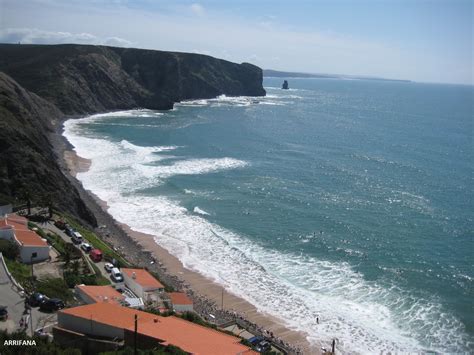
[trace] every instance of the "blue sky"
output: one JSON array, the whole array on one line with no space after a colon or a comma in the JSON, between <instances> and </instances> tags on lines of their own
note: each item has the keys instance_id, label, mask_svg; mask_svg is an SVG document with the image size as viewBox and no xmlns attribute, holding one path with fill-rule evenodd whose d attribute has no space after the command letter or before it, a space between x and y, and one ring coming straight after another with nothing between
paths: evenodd
<instances>
[{"instance_id":1,"label":"blue sky","mask_svg":"<svg viewBox=\"0 0 474 355\"><path fill-rule=\"evenodd\" d=\"M258 1L222 1L96 0L0 0L0 41L30 43L87 43L203 53L237 62L249 61L264 68L293 71L363 75L431 82L473 84L473 2L461 0L440 0L434 1L406 0Z\"/></svg>"}]
</instances>

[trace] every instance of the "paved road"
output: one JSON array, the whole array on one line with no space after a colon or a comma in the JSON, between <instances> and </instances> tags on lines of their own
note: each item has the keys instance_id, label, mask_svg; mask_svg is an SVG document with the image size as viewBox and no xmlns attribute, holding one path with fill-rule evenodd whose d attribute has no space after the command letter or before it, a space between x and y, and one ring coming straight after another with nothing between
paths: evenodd
<instances>
[{"instance_id":1,"label":"paved road","mask_svg":"<svg viewBox=\"0 0 474 355\"><path fill-rule=\"evenodd\" d=\"M51 222L45 222L47 223L40 224L41 228L45 229L58 235L65 241L72 244L71 238L63 231L58 228ZM97 266L103 276L110 281L110 273L107 272L104 267L106 262L103 261L99 262L93 262L90 258L88 254L83 251L80 247L80 245L75 245L81 252L85 257L88 262ZM121 286L123 289L123 284L117 284L111 281L112 286Z\"/></svg>"},{"instance_id":2,"label":"paved road","mask_svg":"<svg viewBox=\"0 0 474 355\"><path fill-rule=\"evenodd\" d=\"M20 329L20 321L23 319L28 334L30 335L39 328L46 328L47 331L51 329L52 325L57 324L57 316L55 312L50 314L41 312L36 308L30 309L32 314L31 319L29 313L25 311L25 295L15 287L8 276L2 262L0 262L0 304L8 307L9 316L7 322L0 322L0 330L6 330L9 332L13 332Z\"/></svg>"},{"instance_id":3,"label":"paved road","mask_svg":"<svg viewBox=\"0 0 474 355\"><path fill-rule=\"evenodd\" d=\"M9 316L7 322L0 322L0 330L7 330L10 332L15 331L19 327L20 321L23 315L24 308L24 298L20 294L14 287L4 267L2 262L0 262L0 305L7 306Z\"/></svg>"}]
</instances>

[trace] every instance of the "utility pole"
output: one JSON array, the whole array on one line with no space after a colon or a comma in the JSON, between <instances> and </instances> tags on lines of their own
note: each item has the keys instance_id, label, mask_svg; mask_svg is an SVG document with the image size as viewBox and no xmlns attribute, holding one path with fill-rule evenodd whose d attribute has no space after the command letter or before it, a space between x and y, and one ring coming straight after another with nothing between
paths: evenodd
<instances>
[{"instance_id":1,"label":"utility pole","mask_svg":"<svg viewBox=\"0 0 474 355\"><path fill-rule=\"evenodd\" d=\"M137 335L138 321L137 323L138 318L137 314L135 314L134 319L134 355L137 355Z\"/></svg>"},{"instance_id":2,"label":"utility pole","mask_svg":"<svg viewBox=\"0 0 474 355\"><path fill-rule=\"evenodd\" d=\"M222 311L224 308L224 288L222 287L221 302Z\"/></svg>"}]
</instances>

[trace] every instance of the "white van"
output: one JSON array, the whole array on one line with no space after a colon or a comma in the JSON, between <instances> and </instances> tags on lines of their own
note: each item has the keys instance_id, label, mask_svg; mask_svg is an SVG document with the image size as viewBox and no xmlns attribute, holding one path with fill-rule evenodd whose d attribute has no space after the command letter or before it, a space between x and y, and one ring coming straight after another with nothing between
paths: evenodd
<instances>
[{"instance_id":1,"label":"white van","mask_svg":"<svg viewBox=\"0 0 474 355\"><path fill-rule=\"evenodd\" d=\"M114 267L111 272L111 279L115 282L123 282L123 276L121 272L118 268Z\"/></svg>"}]
</instances>

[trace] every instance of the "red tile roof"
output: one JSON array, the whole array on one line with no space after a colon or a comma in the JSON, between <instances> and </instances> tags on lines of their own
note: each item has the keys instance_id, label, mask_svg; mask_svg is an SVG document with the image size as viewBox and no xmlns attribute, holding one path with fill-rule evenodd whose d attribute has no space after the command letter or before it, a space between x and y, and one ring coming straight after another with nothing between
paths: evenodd
<instances>
[{"instance_id":1,"label":"red tile roof","mask_svg":"<svg viewBox=\"0 0 474 355\"><path fill-rule=\"evenodd\" d=\"M125 296L120 293L110 286L95 286L77 285L76 288L91 298L96 302L106 302L120 305L121 301L125 300Z\"/></svg>"},{"instance_id":2,"label":"red tile roof","mask_svg":"<svg viewBox=\"0 0 474 355\"><path fill-rule=\"evenodd\" d=\"M157 280L147 271L143 269L122 268L121 271L129 277L133 279L137 283L143 287L165 288L164 287L158 280Z\"/></svg>"},{"instance_id":3,"label":"red tile roof","mask_svg":"<svg viewBox=\"0 0 474 355\"><path fill-rule=\"evenodd\" d=\"M47 242L40 237L35 232L27 230L15 230L15 236L18 242L23 246L48 246Z\"/></svg>"},{"instance_id":4,"label":"red tile roof","mask_svg":"<svg viewBox=\"0 0 474 355\"><path fill-rule=\"evenodd\" d=\"M170 297L172 304L183 305L192 305L193 303L191 299L184 293L178 292L170 292L172 293L168 293L169 297Z\"/></svg>"},{"instance_id":5,"label":"red tile roof","mask_svg":"<svg viewBox=\"0 0 474 355\"><path fill-rule=\"evenodd\" d=\"M61 313L96 322L123 329L134 330L134 316L138 315L138 333L154 338L166 345L171 344L176 346L187 352L194 354L217 355L244 354L256 354L247 347L241 344L239 338L225 334L216 330L198 325L173 316L167 317L163 317L148 313L108 303L97 303L89 305L66 309L59 311ZM59 317L60 325L61 327L61 317Z\"/></svg>"},{"instance_id":6,"label":"red tile roof","mask_svg":"<svg viewBox=\"0 0 474 355\"><path fill-rule=\"evenodd\" d=\"M26 225L27 225L28 221L27 218L20 216L19 216L15 214L7 214L7 219L14 222L19 223Z\"/></svg>"}]
</instances>

